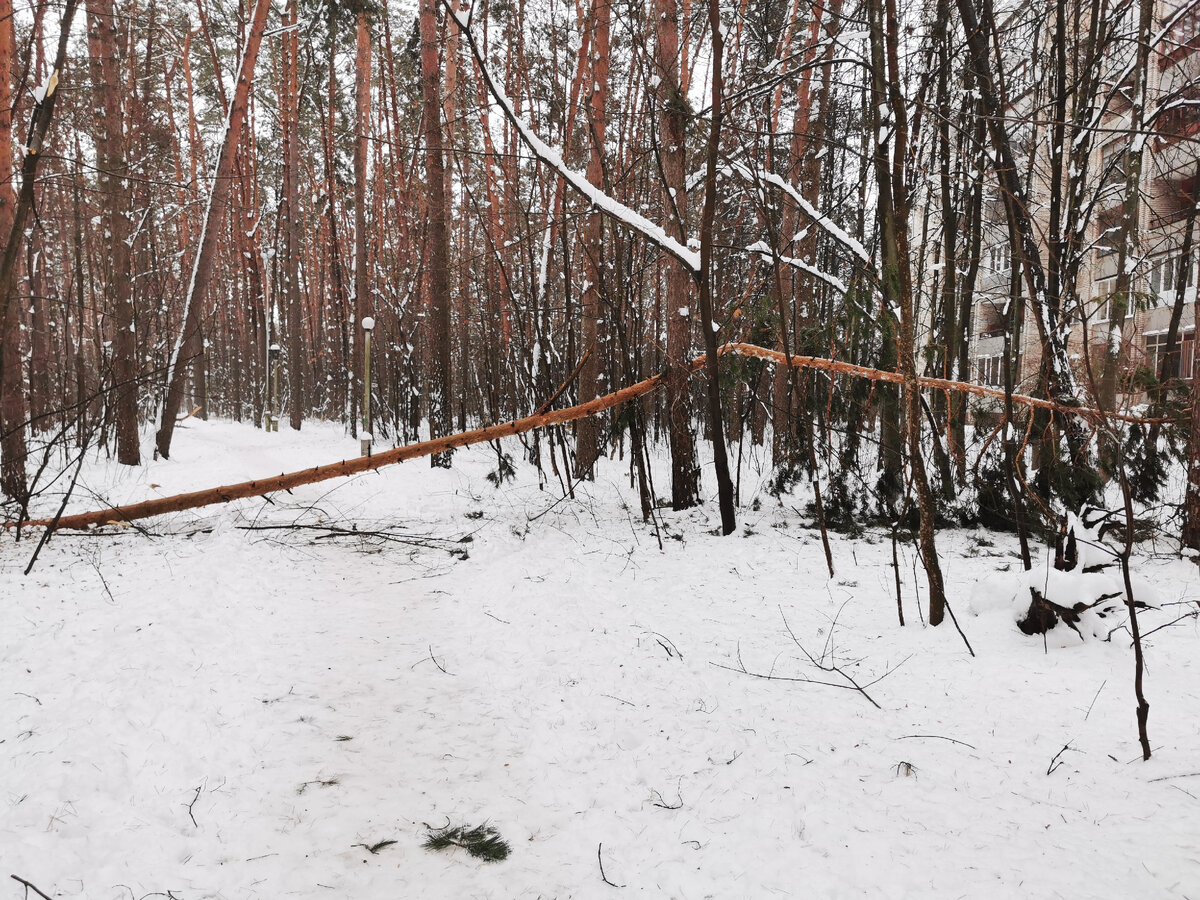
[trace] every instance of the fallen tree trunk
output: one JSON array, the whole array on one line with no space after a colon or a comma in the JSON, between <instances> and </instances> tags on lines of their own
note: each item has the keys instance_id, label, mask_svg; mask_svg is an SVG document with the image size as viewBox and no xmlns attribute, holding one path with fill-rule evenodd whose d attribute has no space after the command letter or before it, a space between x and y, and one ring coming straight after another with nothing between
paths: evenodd
<instances>
[{"instance_id":1,"label":"fallen tree trunk","mask_svg":"<svg viewBox=\"0 0 1200 900\"><path fill-rule=\"evenodd\" d=\"M118 507L61 517L56 524L52 519L30 521L26 525L62 529L85 529L98 525L125 522L268 494L326 480L367 472L397 463L591 416L650 393L665 383L665 375L659 374L608 395L575 406L413 444L366 456L261 479L166 497ZM817 357L791 356L753 344L733 343L719 347L719 354L749 356L770 362L898 384L904 377L900 374ZM944 379L920 377L921 387L1003 399L1004 391ZM1081 407L1064 407L1052 401L1014 394L1013 403L1089 418L1102 418L1102 411ZM1141 423L1156 421L1170 424L1174 419L1154 420L1110 413L1106 416ZM697 372L705 363L704 355L691 362L690 369ZM11 521L5 527L16 527Z\"/></svg>"},{"instance_id":2,"label":"fallen tree trunk","mask_svg":"<svg viewBox=\"0 0 1200 900\"><path fill-rule=\"evenodd\" d=\"M596 414L651 392L663 381L663 375L656 375L614 393L580 405L413 444L378 453L272 477L145 501L125 506L61 517L55 527L59 529L84 529L97 525L125 522L268 494L338 477L348 476L474 444L498 439ZM51 520L29 521L28 526L51 526Z\"/></svg>"},{"instance_id":3,"label":"fallen tree trunk","mask_svg":"<svg viewBox=\"0 0 1200 900\"><path fill-rule=\"evenodd\" d=\"M783 364L890 383L900 384L904 381L902 373L880 370L831 359L802 356L785 356L782 352L747 343L725 344L720 350L722 355L729 353L757 358L778 364ZM1013 393L1012 400L1014 404L1077 416L1093 424L1106 418L1140 424L1171 424L1178 420L1172 417L1152 418L1113 412L1105 413L1098 409L1064 404L1051 400ZM975 384L925 376L921 376L917 379L921 387L936 390L951 391L1005 401L1005 391Z\"/></svg>"}]
</instances>

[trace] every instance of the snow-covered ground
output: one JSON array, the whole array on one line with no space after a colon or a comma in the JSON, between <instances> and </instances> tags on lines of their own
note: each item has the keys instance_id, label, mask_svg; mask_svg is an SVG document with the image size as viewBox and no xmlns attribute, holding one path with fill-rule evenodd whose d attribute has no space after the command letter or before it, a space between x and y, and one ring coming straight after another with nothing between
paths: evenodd
<instances>
[{"instance_id":1,"label":"snow-covered ground","mask_svg":"<svg viewBox=\"0 0 1200 900\"><path fill-rule=\"evenodd\" d=\"M0 538L0 898L26 896L14 873L56 898L593 898L941 897L1200 898L1200 626L1188 617L1147 639L1152 761L1142 762L1135 729L1132 654L1123 631L1107 642L1057 629L1046 644L1016 631L1009 597L1021 590L1014 540L959 531L939 535L950 601L978 657L972 659L952 625L924 628L918 619L912 550L900 548L906 627L898 627L890 539L870 533L854 541L833 535L836 575L829 579L817 531L793 508L751 490L760 477L746 468L738 534L715 536L715 503L686 514L663 513L663 546L640 517L624 464L613 460L570 501L521 462L516 483L494 488L495 451L485 445L458 452L451 472L414 462L273 497L150 520L140 529L57 535L23 577L35 541ZM71 511L273 474L355 454L357 443L331 427L269 434L235 424L191 422L177 433L174 459L127 471L100 462L85 468ZM1142 617L1146 632L1196 608L1200 587L1196 565L1145 551L1135 561L1140 595L1163 607ZM422 848L428 826L492 824L513 849L501 863Z\"/></svg>"}]
</instances>

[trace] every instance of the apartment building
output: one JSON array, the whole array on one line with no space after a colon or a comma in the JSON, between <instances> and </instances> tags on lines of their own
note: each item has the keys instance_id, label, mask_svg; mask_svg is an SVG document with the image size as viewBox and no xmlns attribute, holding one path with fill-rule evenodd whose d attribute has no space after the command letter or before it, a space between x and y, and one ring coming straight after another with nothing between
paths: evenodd
<instances>
[{"instance_id":1,"label":"apartment building","mask_svg":"<svg viewBox=\"0 0 1200 900\"><path fill-rule=\"evenodd\" d=\"M1200 262L1200 221L1195 221L1190 258L1182 260L1187 224L1195 215L1200 169L1200 4L1185 0L1161 0L1156 15L1146 90L1145 125L1140 135L1131 133L1130 69L1134 40L1123 39L1105 61L1100 97L1108 99L1092 130L1093 149L1088 159L1086 205L1079 213L1080 266L1072 288L1063 292L1063 316L1070 326L1068 351L1081 385L1098 384L1108 341L1120 341L1119 389L1125 403L1143 399L1139 369L1156 372L1165 347L1172 310L1183 289L1178 352L1169 367L1189 379L1193 369L1197 267ZM1003 30L1013 54L1007 88L1013 149L1025 171L1034 217L1043 236L1049 232L1049 186L1044 176L1049 143L1045 98L1039 95L1038 70L1028 62L1046 21L1028 2L1010 11ZM1010 301L1026 288L1013 283L1013 255L1005 214L992 181L984 207L979 269L969 342L973 381L1002 386ZM1129 316L1118 334L1113 325L1111 297L1116 288L1127 181L1132 153L1142 152L1138 230L1139 239L1125 263L1130 274ZM1011 349L1015 390L1032 393L1037 384L1042 349L1033 320L1026 314ZM1136 27L1136 4L1124 32Z\"/></svg>"}]
</instances>

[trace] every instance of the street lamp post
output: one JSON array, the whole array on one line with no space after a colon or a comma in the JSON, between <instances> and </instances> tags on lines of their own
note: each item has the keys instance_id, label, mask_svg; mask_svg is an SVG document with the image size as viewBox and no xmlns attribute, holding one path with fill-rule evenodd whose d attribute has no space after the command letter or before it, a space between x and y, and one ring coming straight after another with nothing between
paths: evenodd
<instances>
[{"instance_id":1,"label":"street lamp post","mask_svg":"<svg viewBox=\"0 0 1200 900\"><path fill-rule=\"evenodd\" d=\"M269 354L270 370L269 374L270 382L269 391L271 398L267 411L265 424L265 430L277 432L279 419L279 360L281 349L279 344L273 342L269 348Z\"/></svg>"},{"instance_id":2,"label":"street lamp post","mask_svg":"<svg viewBox=\"0 0 1200 900\"><path fill-rule=\"evenodd\" d=\"M363 317L362 326L364 330L364 371L363 375L362 428L360 435L360 448L362 456L370 456L373 438L371 431L370 402L371 396L370 366L371 338L375 322L372 317Z\"/></svg>"}]
</instances>

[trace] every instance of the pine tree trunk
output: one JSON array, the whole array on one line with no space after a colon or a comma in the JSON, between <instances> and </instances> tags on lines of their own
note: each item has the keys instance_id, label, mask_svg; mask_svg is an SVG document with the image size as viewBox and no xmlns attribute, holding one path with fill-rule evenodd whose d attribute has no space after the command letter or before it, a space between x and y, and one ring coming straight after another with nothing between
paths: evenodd
<instances>
[{"instance_id":1,"label":"pine tree trunk","mask_svg":"<svg viewBox=\"0 0 1200 900\"><path fill-rule=\"evenodd\" d=\"M56 56L51 76L35 103L21 167L21 186L11 218L0 263L0 385L6 384L4 370L10 368L7 362L15 350L19 353L19 331L9 327L20 320L14 310L15 275L27 221L33 207L37 170L41 159L46 135L52 122L58 93L57 89L66 61L68 40L78 0L67 0L64 7ZM18 500L25 501L24 475L25 453L10 456L9 440L24 442L23 415L18 411L20 436L10 438L12 427L4 428L5 438L0 444L0 453L6 454L1 468L7 469L3 477L12 479L12 486L18 488ZM8 48L0 46L0 55L5 55ZM16 410L5 410L5 419ZM35 23L35 34L39 34L38 23ZM0 396L0 404L8 398Z\"/></svg>"},{"instance_id":2,"label":"pine tree trunk","mask_svg":"<svg viewBox=\"0 0 1200 900\"><path fill-rule=\"evenodd\" d=\"M281 60L283 72L283 87L281 99L281 117L283 152L283 197L284 209L283 234L284 256L282 268L284 301L286 305L287 349L290 425L293 430L301 429L307 402L307 380L309 376L304 358L304 321L299 283L301 250L300 243L302 218L299 206L299 134L298 19L297 0L288 0L283 23L286 30L282 37Z\"/></svg>"},{"instance_id":3,"label":"pine tree trunk","mask_svg":"<svg viewBox=\"0 0 1200 900\"><path fill-rule=\"evenodd\" d=\"M681 510L695 505L699 495L699 478L692 423L691 380L687 365L691 350L693 276L679 261L667 257L663 263L665 270L665 310L667 341L666 398L672 471L672 509ZM663 179L664 226L668 234L681 243L686 243L689 219L686 186L686 142L687 104L680 88L681 64L679 14L677 0L658 0L656 13L655 74L658 79L658 140Z\"/></svg>"},{"instance_id":4,"label":"pine tree trunk","mask_svg":"<svg viewBox=\"0 0 1200 900\"><path fill-rule=\"evenodd\" d=\"M0 323L0 350L4 355L0 363L0 493L23 504L27 498L26 461L25 403L22 381L22 364L20 350L20 303L9 303L5 322ZM13 160L12 151L12 63L15 56L15 40L12 16L12 0L0 0L0 235L11 234L14 214L15 197L12 187Z\"/></svg>"},{"instance_id":5,"label":"pine tree trunk","mask_svg":"<svg viewBox=\"0 0 1200 900\"><path fill-rule=\"evenodd\" d=\"M426 304L429 327L429 414L431 437L436 438L450 434L452 428L450 343L451 335L449 283L449 247L441 118L441 90L436 9L436 0L421 0L419 22L421 45L420 53L423 102L428 223L428 296ZM431 464L437 467L450 467L451 449L432 455Z\"/></svg>"},{"instance_id":6,"label":"pine tree trunk","mask_svg":"<svg viewBox=\"0 0 1200 900\"><path fill-rule=\"evenodd\" d=\"M580 299L582 322L582 351L585 355L579 377L579 399L583 404L604 393L602 382L605 354L601 343L602 289L605 281L604 216L599 210L591 210L586 221L583 251L583 274L585 286ZM589 23L593 38L590 66L590 92L587 115L589 156L587 176L589 182L603 191L605 183L605 151L609 73L609 42L611 15L610 0L593 0ZM576 477L593 478L599 443L599 422L592 417L578 421L576 428Z\"/></svg>"},{"instance_id":7,"label":"pine tree trunk","mask_svg":"<svg viewBox=\"0 0 1200 900\"><path fill-rule=\"evenodd\" d=\"M711 120L706 153L705 195L700 228L699 300L705 355L709 425L711 433L723 535L730 535L736 528L732 480L730 475L722 414L717 346L712 297L714 226L717 198L716 178L723 112L724 92L723 75L724 27L721 21L719 0L709 0L709 23L712 53L711 92Z\"/></svg>"},{"instance_id":8,"label":"pine tree trunk","mask_svg":"<svg viewBox=\"0 0 1200 900\"><path fill-rule=\"evenodd\" d=\"M369 293L367 243L367 155L370 124L370 98L371 76L370 35L366 11L359 11L356 22L355 95L356 135L354 156L355 198L355 341L354 366L356 383L361 386L364 373L364 358L365 336L363 325L365 319L373 316L373 304ZM363 429L370 432L370 423L366 421L364 412ZM355 395L362 396L362 387Z\"/></svg>"},{"instance_id":9,"label":"pine tree trunk","mask_svg":"<svg viewBox=\"0 0 1200 900\"><path fill-rule=\"evenodd\" d=\"M130 243L132 228L129 216L131 196L124 130L125 119L118 74L122 53L117 41L115 10L112 0L87 0L88 35L92 83L97 100L94 107L98 115L96 144L99 189L104 209L103 220L108 242L108 253L104 256L106 306L112 322L112 393L119 464L140 465L137 396L136 346Z\"/></svg>"}]
</instances>

